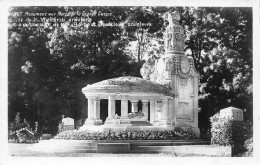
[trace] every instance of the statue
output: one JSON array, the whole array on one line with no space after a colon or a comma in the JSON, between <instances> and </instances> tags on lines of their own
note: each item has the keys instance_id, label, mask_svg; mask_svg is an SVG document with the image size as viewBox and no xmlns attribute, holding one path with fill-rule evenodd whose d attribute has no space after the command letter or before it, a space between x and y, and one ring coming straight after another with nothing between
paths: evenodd
<instances>
[{"instance_id":1,"label":"statue","mask_svg":"<svg viewBox=\"0 0 260 165\"><path fill-rule=\"evenodd\" d=\"M164 19L168 21L169 24L168 25L169 27L173 27L174 24L179 24L180 19L180 15L178 11L173 11L175 12L166 12L163 17Z\"/></svg>"},{"instance_id":2,"label":"statue","mask_svg":"<svg viewBox=\"0 0 260 165\"><path fill-rule=\"evenodd\" d=\"M130 113L128 115L129 120L130 119L137 118L141 118L145 115L144 114L142 111L138 111L140 112Z\"/></svg>"},{"instance_id":3,"label":"statue","mask_svg":"<svg viewBox=\"0 0 260 165\"><path fill-rule=\"evenodd\" d=\"M178 11L170 12L166 12L163 17L168 24L166 28L165 35L165 50L166 54L173 53L183 53L184 49L184 32L183 28L179 23L180 19L180 15Z\"/></svg>"}]
</instances>

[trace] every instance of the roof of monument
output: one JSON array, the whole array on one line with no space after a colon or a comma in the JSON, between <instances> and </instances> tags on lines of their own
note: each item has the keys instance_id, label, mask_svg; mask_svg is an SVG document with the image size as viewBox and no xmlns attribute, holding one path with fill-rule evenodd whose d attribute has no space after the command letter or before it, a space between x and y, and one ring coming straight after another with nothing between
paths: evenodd
<instances>
[{"instance_id":1,"label":"roof of monument","mask_svg":"<svg viewBox=\"0 0 260 165\"><path fill-rule=\"evenodd\" d=\"M121 77L104 80L90 85L88 85L82 89L82 91L85 95L87 94L91 94L100 93L98 94L107 93L116 93L122 94L120 93L126 94L124 93L135 95L135 94L140 95L146 95L148 96L152 94L161 94L167 96L171 96L174 94L173 90L168 87L165 86L151 81L142 79L142 78L130 76L124 76L126 77Z\"/></svg>"}]
</instances>

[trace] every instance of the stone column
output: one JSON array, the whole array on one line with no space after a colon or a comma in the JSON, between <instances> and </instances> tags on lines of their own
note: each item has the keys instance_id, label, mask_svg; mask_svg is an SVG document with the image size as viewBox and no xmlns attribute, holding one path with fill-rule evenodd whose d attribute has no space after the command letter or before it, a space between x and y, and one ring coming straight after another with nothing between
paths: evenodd
<instances>
[{"instance_id":1,"label":"stone column","mask_svg":"<svg viewBox=\"0 0 260 165\"><path fill-rule=\"evenodd\" d=\"M155 100L151 99L150 102L150 121L153 125L155 118Z\"/></svg>"},{"instance_id":2,"label":"stone column","mask_svg":"<svg viewBox=\"0 0 260 165\"><path fill-rule=\"evenodd\" d=\"M93 113L94 109L94 98L92 97L88 97L88 118L86 119L91 120L95 119L94 118L94 111Z\"/></svg>"},{"instance_id":3,"label":"stone column","mask_svg":"<svg viewBox=\"0 0 260 165\"><path fill-rule=\"evenodd\" d=\"M121 97L121 114L120 121L120 125L129 126L131 126L130 121L128 117L128 96L125 95Z\"/></svg>"},{"instance_id":4,"label":"stone column","mask_svg":"<svg viewBox=\"0 0 260 165\"><path fill-rule=\"evenodd\" d=\"M97 97L95 100L94 98L94 119L100 119L100 101Z\"/></svg>"},{"instance_id":5,"label":"stone column","mask_svg":"<svg viewBox=\"0 0 260 165\"><path fill-rule=\"evenodd\" d=\"M163 99L162 102L162 114L161 118L159 122L159 126L167 127L171 127L172 126L172 122L170 121L168 116L169 112L168 113L169 109L169 99Z\"/></svg>"},{"instance_id":6,"label":"stone column","mask_svg":"<svg viewBox=\"0 0 260 165\"><path fill-rule=\"evenodd\" d=\"M128 112L128 96L122 96L121 101L121 117L123 118L127 118Z\"/></svg>"},{"instance_id":7,"label":"stone column","mask_svg":"<svg viewBox=\"0 0 260 165\"><path fill-rule=\"evenodd\" d=\"M112 123L112 125L116 124L115 111L115 96L112 95L108 97L108 117L106 119L105 124L107 125L111 125Z\"/></svg>"},{"instance_id":8,"label":"stone column","mask_svg":"<svg viewBox=\"0 0 260 165\"><path fill-rule=\"evenodd\" d=\"M108 101L108 118L115 118L115 96L109 96Z\"/></svg>"},{"instance_id":9,"label":"stone column","mask_svg":"<svg viewBox=\"0 0 260 165\"><path fill-rule=\"evenodd\" d=\"M94 99L94 115L95 125L101 125L102 124L102 120L100 118L100 100L101 99L98 98Z\"/></svg>"},{"instance_id":10,"label":"stone column","mask_svg":"<svg viewBox=\"0 0 260 165\"><path fill-rule=\"evenodd\" d=\"M100 100L96 97L90 97L92 96L86 98L88 98L88 118L87 118L83 127L98 125L101 125L102 124L102 120L100 120Z\"/></svg>"},{"instance_id":11,"label":"stone column","mask_svg":"<svg viewBox=\"0 0 260 165\"><path fill-rule=\"evenodd\" d=\"M176 113L175 102L175 98L176 97L170 99L170 107L169 105L170 112L170 116L172 117L170 117L173 124L174 126L176 123Z\"/></svg>"},{"instance_id":12,"label":"stone column","mask_svg":"<svg viewBox=\"0 0 260 165\"><path fill-rule=\"evenodd\" d=\"M148 106L149 100L142 100L142 106L143 104L142 109L142 111L146 120L148 120Z\"/></svg>"},{"instance_id":13,"label":"stone column","mask_svg":"<svg viewBox=\"0 0 260 165\"><path fill-rule=\"evenodd\" d=\"M134 113L138 112L138 100L131 100L132 108L132 113Z\"/></svg>"}]
</instances>

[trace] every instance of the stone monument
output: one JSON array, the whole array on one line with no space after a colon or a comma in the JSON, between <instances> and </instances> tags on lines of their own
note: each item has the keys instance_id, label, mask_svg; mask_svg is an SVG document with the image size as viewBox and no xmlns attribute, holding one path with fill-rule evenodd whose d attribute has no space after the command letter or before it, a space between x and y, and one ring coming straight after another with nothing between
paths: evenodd
<instances>
[{"instance_id":1,"label":"stone monument","mask_svg":"<svg viewBox=\"0 0 260 165\"><path fill-rule=\"evenodd\" d=\"M62 121L62 126L63 128L62 129L63 131L68 130L74 130L74 126L75 128L74 123L74 119L73 118L65 117L67 118L63 118Z\"/></svg>"},{"instance_id":2,"label":"stone monument","mask_svg":"<svg viewBox=\"0 0 260 165\"><path fill-rule=\"evenodd\" d=\"M186 129L192 129L192 132L199 134L198 123L198 84L199 74L195 69L193 59L188 57L184 55L184 31L183 27L179 23L180 17L179 13L176 11L172 13L169 12L164 15L164 17L168 22L164 36L165 49L165 53L160 59L155 61L153 65L146 62L141 69L141 73L143 78L167 86L171 89L175 91L176 93L171 100L170 103L172 106L172 119L174 119L174 123L175 127L180 127ZM143 72L143 68L148 68L146 69L150 71Z\"/></svg>"},{"instance_id":3,"label":"stone monument","mask_svg":"<svg viewBox=\"0 0 260 165\"><path fill-rule=\"evenodd\" d=\"M229 108L225 108L221 110L220 111L220 117L227 117L232 118L233 121L244 121L243 114L243 110L238 108L232 107L227 107Z\"/></svg>"},{"instance_id":4,"label":"stone monument","mask_svg":"<svg viewBox=\"0 0 260 165\"><path fill-rule=\"evenodd\" d=\"M114 128L125 127L123 128L142 129L168 129L170 130L178 127L182 129L193 133L198 137L200 133L198 126L198 81L199 75L195 69L193 59L184 55L184 28L179 24L180 16L176 10L175 12L167 12L164 17L168 22L164 36L165 48L165 54L162 55L160 59L154 59L150 58L145 62L140 70L140 72L143 78L128 76L105 80L86 86L82 90L88 100L88 117L83 127L81 128L87 128L91 126L99 126L103 124L100 118L100 99L108 99L108 116L103 126ZM115 115L115 100L121 100L121 116ZM137 105L138 101L142 101L142 110L138 112ZM128 101L130 101L132 106L130 115L128 113ZM140 126L137 125L141 122Z\"/></svg>"}]
</instances>

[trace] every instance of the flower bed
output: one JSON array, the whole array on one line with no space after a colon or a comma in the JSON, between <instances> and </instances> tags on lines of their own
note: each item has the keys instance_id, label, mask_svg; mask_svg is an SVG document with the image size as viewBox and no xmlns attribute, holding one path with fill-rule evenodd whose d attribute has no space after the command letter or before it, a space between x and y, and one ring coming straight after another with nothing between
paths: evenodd
<instances>
[{"instance_id":1,"label":"flower bed","mask_svg":"<svg viewBox=\"0 0 260 165\"><path fill-rule=\"evenodd\" d=\"M181 131L146 131L148 130L142 131L118 131L112 130L108 129L110 130L101 131L97 132L98 131L91 131L87 130L81 131L77 130L69 131L65 131L58 134L53 138L57 139L78 140L164 140L185 139L193 139L197 138L193 135L187 132Z\"/></svg>"}]
</instances>

